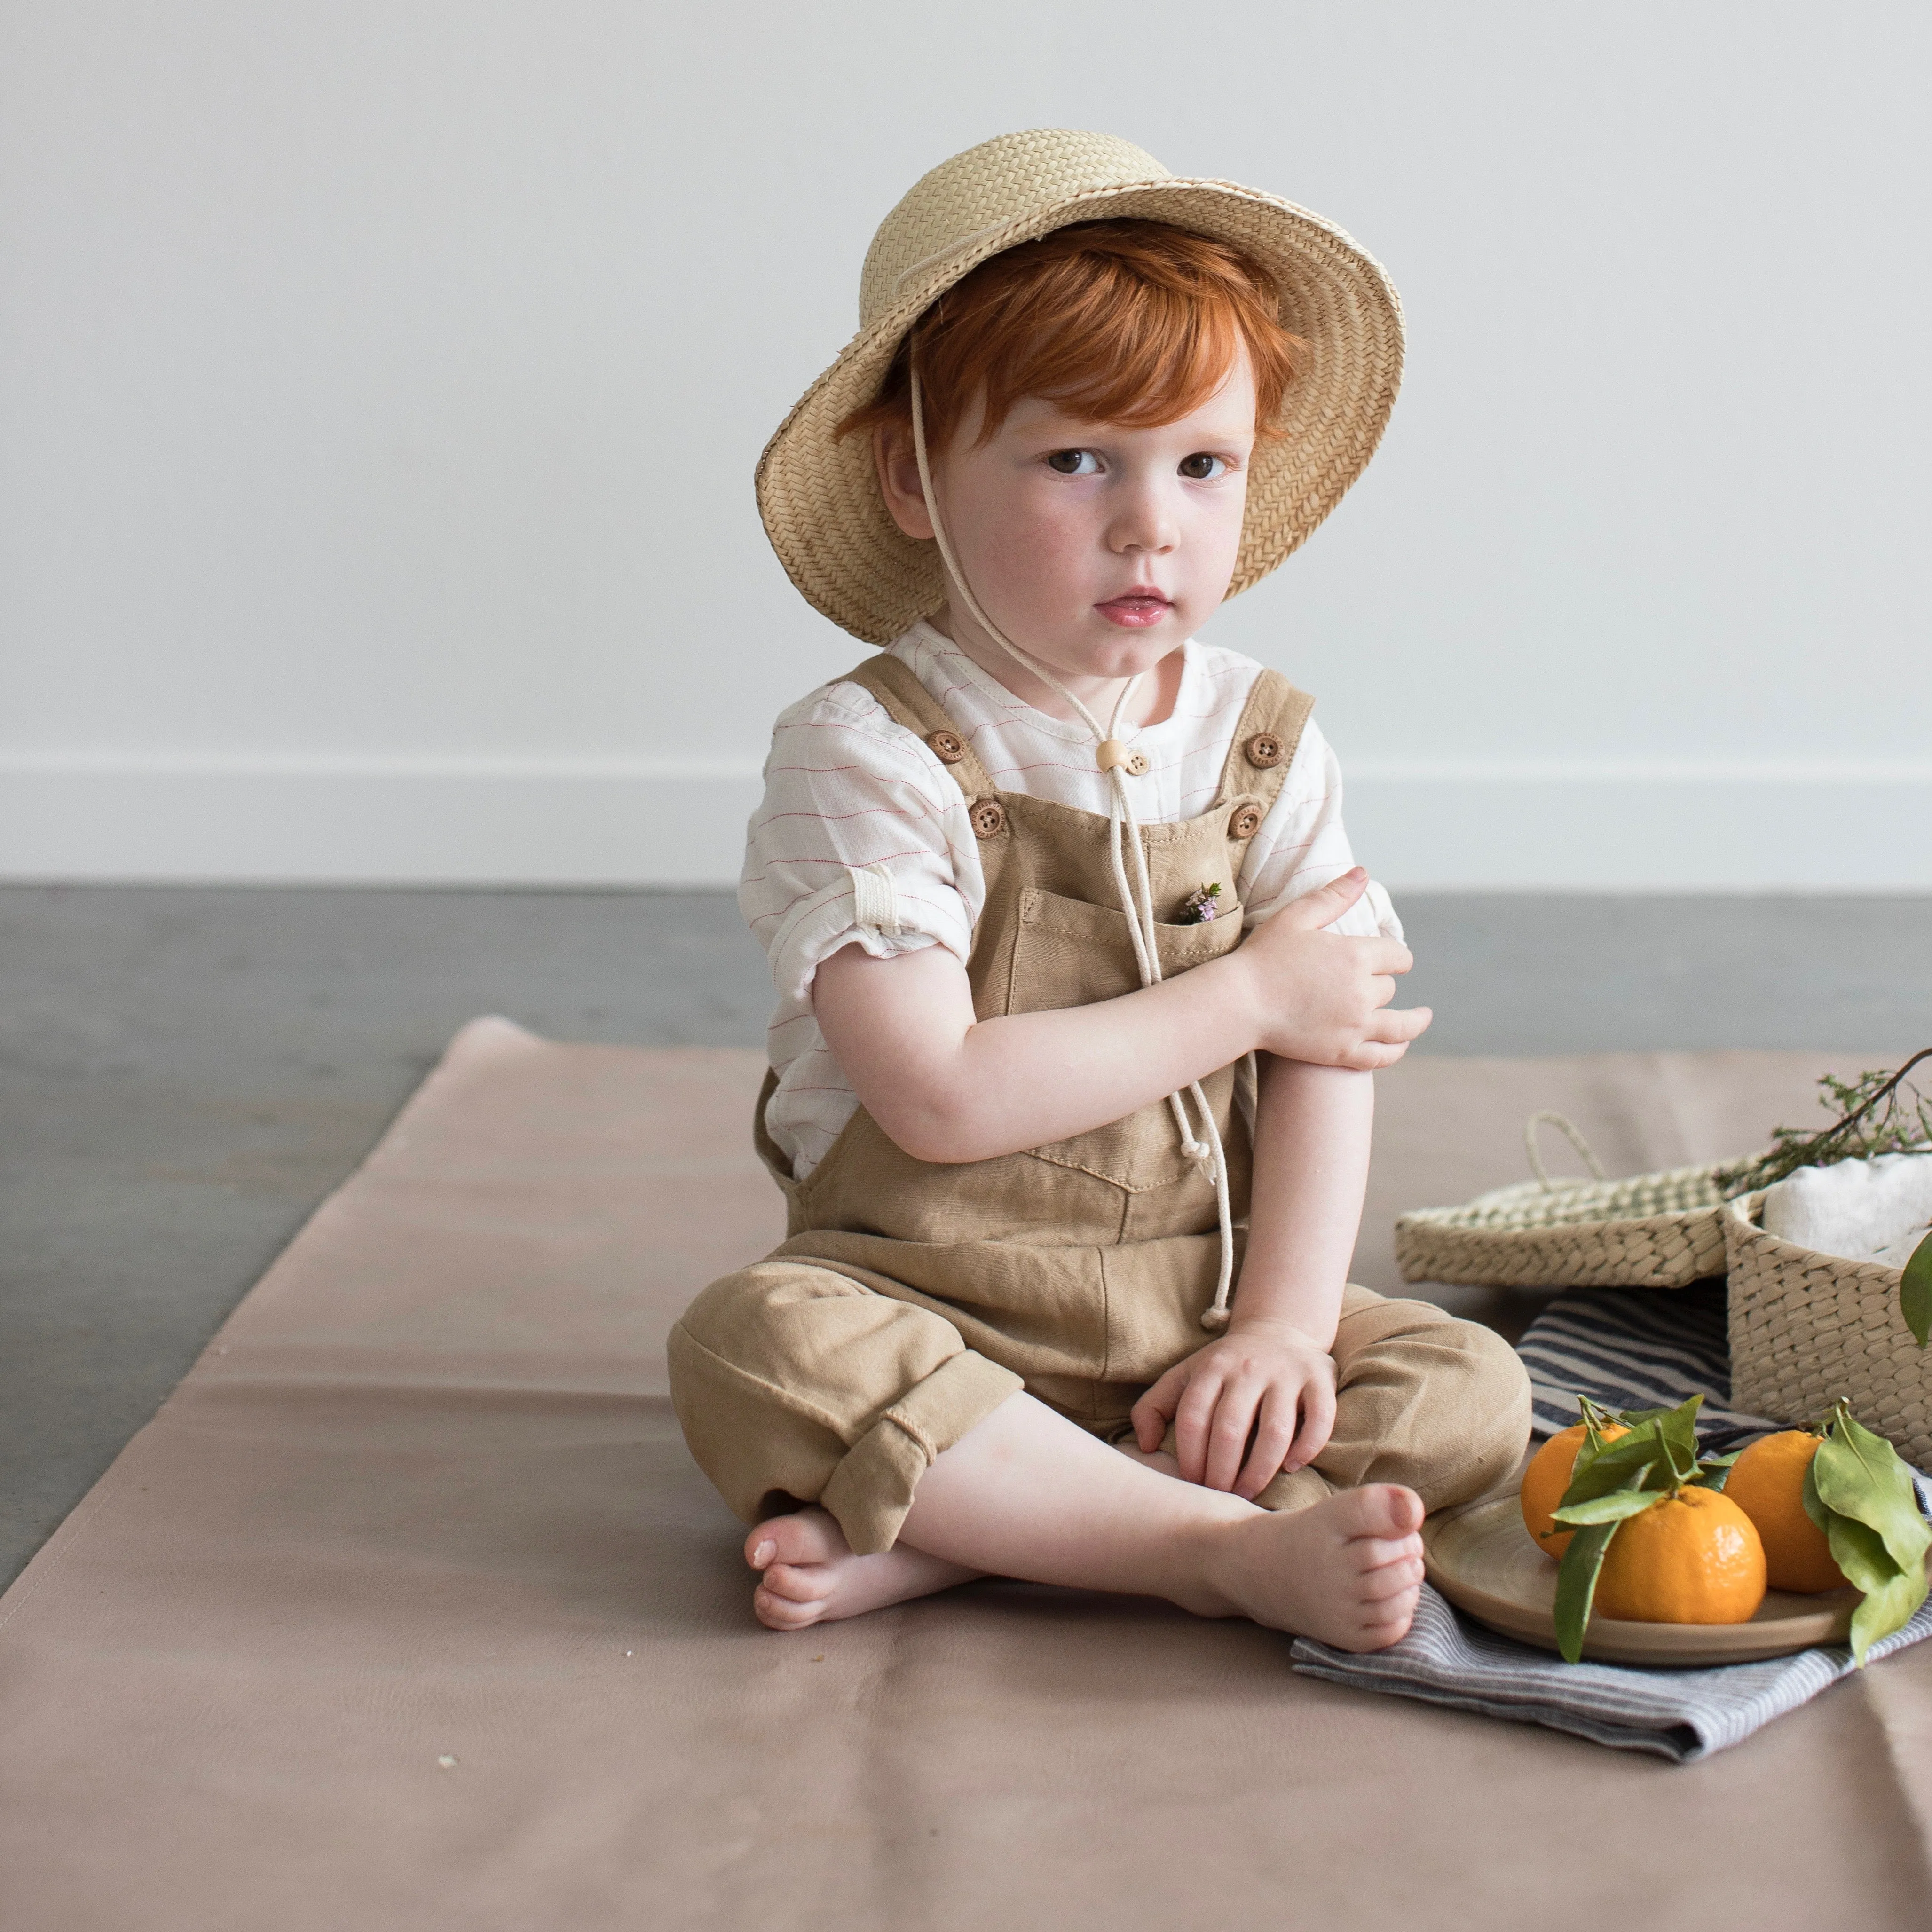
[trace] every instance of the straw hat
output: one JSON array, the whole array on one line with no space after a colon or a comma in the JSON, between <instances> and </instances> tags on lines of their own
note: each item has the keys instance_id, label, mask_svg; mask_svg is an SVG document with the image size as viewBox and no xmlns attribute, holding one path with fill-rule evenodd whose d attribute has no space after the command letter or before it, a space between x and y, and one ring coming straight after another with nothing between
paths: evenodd
<instances>
[{"instance_id":1,"label":"straw hat","mask_svg":"<svg viewBox=\"0 0 1932 1932\"><path fill-rule=\"evenodd\" d=\"M1280 563L1322 520L1370 460L1386 423L1400 382L1403 335L1399 298L1382 266L1336 226L1281 199L1227 182L1176 177L1137 146L1100 134L1042 129L1000 136L945 161L922 178L887 216L874 236L861 274L860 332L795 407L765 448L756 474L758 504L766 532L794 584L821 613L868 643L886 644L944 602L945 585L934 544L907 538L892 520L879 490L868 437L833 438L837 423L875 398L902 338L921 314L945 291L994 254L1075 222L1130 218L1160 220L1234 244L1276 278L1284 325L1310 344L1309 368L1289 388L1280 422L1286 434L1257 448L1248 490L1244 537L1229 594L1246 589Z\"/></svg>"}]
</instances>

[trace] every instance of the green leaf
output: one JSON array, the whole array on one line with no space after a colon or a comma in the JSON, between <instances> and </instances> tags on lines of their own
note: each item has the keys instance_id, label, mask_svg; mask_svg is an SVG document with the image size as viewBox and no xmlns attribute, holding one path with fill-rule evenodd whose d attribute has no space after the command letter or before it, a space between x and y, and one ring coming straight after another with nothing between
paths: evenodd
<instances>
[{"instance_id":1,"label":"green leaf","mask_svg":"<svg viewBox=\"0 0 1932 1932\"><path fill-rule=\"evenodd\" d=\"M1901 1628L1912 1618L1927 1596L1928 1581L1922 1568L1916 1573L1898 1575L1878 1588L1868 1591L1852 1621L1850 1635L1855 1664L1862 1668L1871 1645Z\"/></svg>"},{"instance_id":2,"label":"green leaf","mask_svg":"<svg viewBox=\"0 0 1932 1932\"><path fill-rule=\"evenodd\" d=\"M1622 1422L1626 1427L1634 1430L1658 1422L1676 1412L1671 1408L1650 1408L1619 1412L1612 1419Z\"/></svg>"},{"instance_id":3,"label":"green leaf","mask_svg":"<svg viewBox=\"0 0 1932 1932\"><path fill-rule=\"evenodd\" d=\"M1832 1557L1851 1584L1864 1592L1884 1590L1907 1573L1898 1564L1879 1534L1866 1524L1830 1511L1828 1534Z\"/></svg>"},{"instance_id":4,"label":"green leaf","mask_svg":"<svg viewBox=\"0 0 1932 1932\"><path fill-rule=\"evenodd\" d=\"M1820 1532L1828 1534L1831 1515L1820 1496L1816 1486L1816 1455L1808 1463L1802 1487L1801 1498L1805 1513Z\"/></svg>"},{"instance_id":5,"label":"green leaf","mask_svg":"<svg viewBox=\"0 0 1932 1932\"><path fill-rule=\"evenodd\" d=\"M1558 1568L1554 1617L1560 1651L1566 1662L1580 1662L1598 1576L1608 1546L1620 1525L1614 1521L1579 1529L1574 1535Z\"/></svg>"},{"instance_id":6,"label":"green leaf","mask_svg":"<svg viewBox=\"0 0 1932 1932\"><path fill-rule=\"evenodd\" d=\"M1660 1433L1666 1443L1674 1453L1673 1461L1688 1474L1695 1466L1696 1457L1696 1418L1704 1398L1700 1392L1659 1418Z\"/></svg>"},{"instance_id":7,"label":"green leaf","mask_svg":"<svg viewBox=\"0 0 1932 1932\"><path fill-rule=\"evenodd\" d=\"M1862 1668L1871 1644L1904 1626L1927 1595L1927 1576L1922 1562L1908 1569L1898 1565L1880 1534L1869 1526L1833 1513L1828 1534L1832 1555L1850 1581L1863 1592L1863 1600L1852 1618L1851 1636L1855 1664Z\"/></svg>"},{"instance_id":8,"label":"green leaf","mask_svg":"<svg viewBox=\"0 0 1932 1932\"><path fill-rule=\"evenodd\" d=\"M1669 1486L1669 1475L1658 1474L1666 1468L1655 1424L1622 1437L1604 1448L1587 1466L1576 1470L1561 1502L1564 1507L1588 1502L1619 1488L1649 1486L1660 1490Z\"/></svg>"},{"instance_id":9,"label":"green leaf","mask_svg":"<svg viewBox=\"0 0 1932 1932\"><path fill-rule=\"evenodd\" d=\"M1554 1520L1569 1526L1582 1527L1621 1521L1642 1511L1664 1499L1666 1491L1640 1488L1621 1490L1552 1512Z\"/></svg>"},{"instance_id":10,"label":"green leaf","mask_svg":"<svg viewBox=\"0 0 1932 1932\"><path fill-rule=\"evenodd\" d=\"M1695 1456L1696 1416L1705 1396L1700 1392L1674 1408L1658 1408L1626 1412L1621 1419L1635 1433L1654 1426L1661 1439L1680 1452L1681 1466L1688 1467Z\"/></svg>"},{"instance_id":11,"label":"green leaf","mask_svg":"<svg viewBox=\"0 0 1932 1932\"><path fill-rule=\"evenodd\" d=\"M1927 1346L1932 1335L1932 1233L1917 1245L1905 1265L1900 1292L1900 1312L1921 1348Z\"/></svg>"},{"instance_id":12,"label":"green leaf","mask_svg":"<svg viewBox=\"0 0 1932 1932\"><path fill-rule=\"evenodd\" d=\"M1830 1432L1811 1461L1819 1500L1835 1516L1850 1518L1875 1532L1882 1538L1899 1571L1922 1571L1932 1533L1919 1512L1910 1474L1888 1441L1860 1424L1841 1402Z\"/></svg>"}]
</instances>

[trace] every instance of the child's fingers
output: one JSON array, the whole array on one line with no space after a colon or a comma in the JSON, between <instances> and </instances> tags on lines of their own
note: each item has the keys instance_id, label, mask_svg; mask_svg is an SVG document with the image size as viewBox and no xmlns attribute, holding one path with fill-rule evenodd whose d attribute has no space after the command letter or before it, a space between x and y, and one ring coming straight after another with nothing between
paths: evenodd
<instances>
[{"instance_id":1,"label":"child's fingers","mask_svg":"<svg viewBox=\"0 0 1932 1932\"><path fill-rule=\"evenodd\" d=\"M1429 1027L1432 1019L1432 1010L1424 1006L1411 1009L1384 1009L1376 1013L1365 1037L1378 1044L1406 1043L1416 1038Z\"/></svg>"},{"instance_id":2,"label":"child's fingers","mask_svg":"<svg viewBox=\"0 0 1932 1932\"><path fill-rule=\"evenodd\" d=\"M1334 1388L1325 1376L1313 1377L1300 1390L1300 1426L1287 1451L1282 1466L1292 1472L1306 1467L1316 1458L1327 1444L1333 1430L1336 1410Z\"/></svg>"},{"instance_id":3,"label":"child's fingers","mask_svg":"<svg viewBox=\"0 0 1932 1932\"><path fill-rule=\"evenodd\" d=\"M1292 927L1312 931L1327 927L1353 905L1366 890L1367 876L1365 868L1358 866L1292 901L1274 916Z\"/></svg>"},{"instance_id":4,"label":"child's fingers","mask_svg":"<svg viewBox=\"0 0 1932 1932\"><path fill-rule=\"evenodd\" d=\"M1408 1051L1407 1044L1386 1045L1366 1041L1341 1056L1335 1063L1337 1066L1352 1070L1374 1072L1387 1070L1400 1060Z\"/></svg>"},{"instance_id":5,"label":"child's fingers","mask_svg":"<svg viewBox=\"0 0 1932 1932\"><path fill-rule=\"evenodd\" d=\"M1183 1478L1197 1484L1205 1482L1209 1456L1209 1436L1223 1383L1223 1376L1210 1366L1204 1367L1191 1377L1174 1414L1177 1456Z\"/></svg>"},{"instance_id":6,"label":"child's fingers","mask_svg":"<svg viewBox=\"0 0 1932 1932\"><path fill-rule=\"evenodd\" d=\"M1277 1386L1270 1388L1263 1399L1250 1451L1236 1486L1236 1492L1251 1501L1280 1472L1294 1436L1298 1408L1298 1392ZM1306 1390L1300 1391L1300 1398L1305 1400Z\"/></svg>"},{"instance_id":7,"label":"child's fingers","mask_svg":"<svg viewBox=\"0 0 1932 1932\"><path fill-rule=\"evenodd\" d=\"M1232 1492L1238 1479L1266 1388L1266 1384L1245 1377L1223 1384L1207 1434L1207 1460L1202 1480L1207 1487Z\"/></svg>"},{"instance_id":8,"label":"child's fingers","mask_svg":"<svg viewBox=\"0 0 1932 1932\"><path fill-rule=\"evenodd\" d=\"M1168 1370L1135 1402L1129 1417L1134 1429L1138 1447L1148 1454L1160 1449L1189 1382L1189 1361L1184 1360Z\"/></svg>"}]
</instances>

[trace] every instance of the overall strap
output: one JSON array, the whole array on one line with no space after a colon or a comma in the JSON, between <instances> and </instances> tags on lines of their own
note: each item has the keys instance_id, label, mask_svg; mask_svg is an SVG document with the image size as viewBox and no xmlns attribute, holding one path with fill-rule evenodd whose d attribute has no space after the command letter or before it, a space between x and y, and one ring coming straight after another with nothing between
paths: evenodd
<instances>
[{"instance_id":1,"label":"overall strap","mask_svg":"<svg viewBox=\"0 0 1932 1932\"><path fill-rule=\"evenodd\" d=\"M1316 700L1273 669L1263 669L1257 678L1235 730L1222 775L1216 805L1231 809L1246 825L1247 812L1256 814L1245 832L1231 821L1232 836L1242 840L1252 836L1280 794Z\"/></svg>"},{"instance_id":2,"label":"overall strap","mask_svg":"<svg viewBox=\"0 0 1932 1932\"><path fill-rule=\"evenodd\" d=\"M992 779L968 740L907 664L887 652L880 652L835 682L856 683L872 694L898 724L919 736L952 774L968 804L969 822L981 850L982 865L988 892L1012 838L1010 819Z\"/></svg>"},{"instance_id":3,"label":"overall strap","mask_svg":"<svg viewBox=\"0 0 1932 1932\"><path fill-rule=\"evenodd\" d=\"M991 797L996 788L969 742L908 665L889 653L881 652L836 682L856 683L870 692L897 722L921 738L950 770L969 802Z\"/></svg>"}]
</instances>

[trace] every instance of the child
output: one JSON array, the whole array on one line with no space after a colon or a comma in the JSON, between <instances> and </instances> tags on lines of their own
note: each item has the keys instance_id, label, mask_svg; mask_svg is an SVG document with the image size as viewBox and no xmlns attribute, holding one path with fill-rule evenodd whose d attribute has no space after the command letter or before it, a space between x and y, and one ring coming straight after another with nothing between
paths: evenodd
<instances>
[{"instance_id":1,"label":"child","mask_svg":"<svg viewBox=\"0 0 1932 1932\"><path fill-rule=\"evenodd\" d=\"M885 651L779 719L740 896L781 992L756 1136L790 1203L788 1238L770 1257L706 1288L670 1337L673 1396L692 1454L745 1521L758 1616L778 1630L857 1613L988 1573L1164 1598L1368 1651L1401 1637L1418 1600L1423 1511L1474 1495L1511 1472L1528 1436L1528 1383L1513 1353L1491 1332L1346 1283L1366 1181L1374 1069L1394 1064L1430 1017L1388 1005L1409 959L1384 894L1349 863L1334 766L1300 693L1250 660L1190 640L1223 598L1272 569L1318 524L1369 459L1393 400L1401 352L1399 308L1379 267L1317 217L1229 183L1178 180L1124 141L1053 130L1002 136L935 169L886 218L866 260L860 333L780 428L759 466L760 511L793 581L822 612Z\"/></svg>"}]
</instances>

